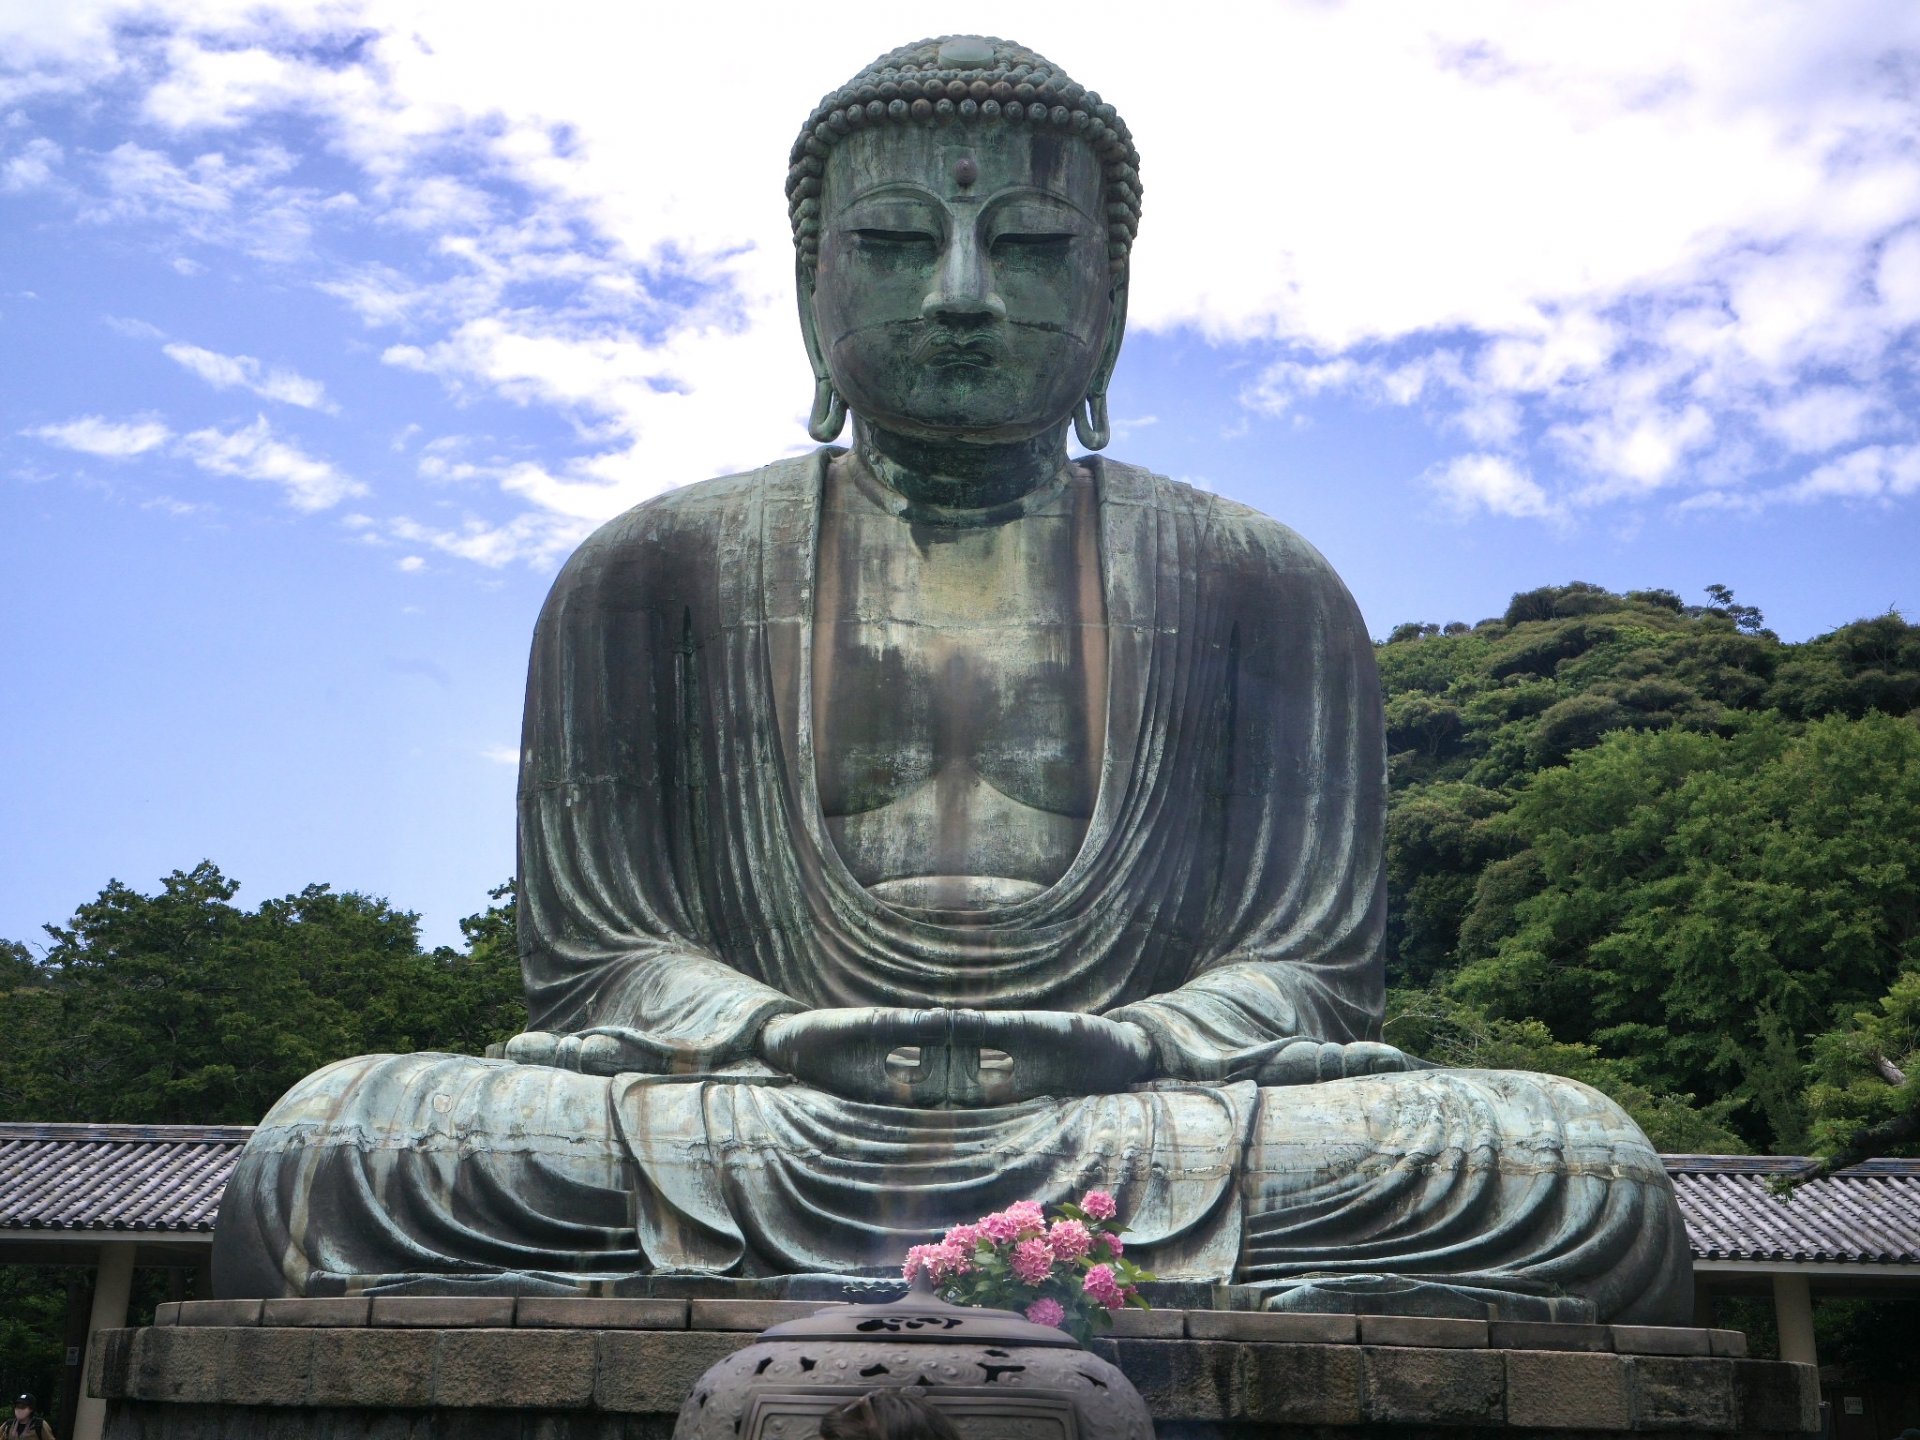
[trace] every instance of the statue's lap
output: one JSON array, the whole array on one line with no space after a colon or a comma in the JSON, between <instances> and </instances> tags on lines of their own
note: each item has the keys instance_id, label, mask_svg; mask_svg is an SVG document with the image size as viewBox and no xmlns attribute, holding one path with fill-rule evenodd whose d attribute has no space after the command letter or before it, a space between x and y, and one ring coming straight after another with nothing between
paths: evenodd
<instances>
[{"instance_id":1,"label":"statue's lap","mask_svg":"<svg viewBox=\"0 0 1920 1440\"><path fill-rule=\"evenodd\" d=\"M1019 1198L1064 1201L1091 1184L1115 1189L1134 1228L1133 1253L1164 1277L1270 1283L1283 1308L1349 1308L1341 1295L1386 1284L1435 1290L1410 1308L1522 1318L1589 1319L1597 1309L1581 1292L1600 1285L1605 1314L1632 1313L1641 1290L1656 1319L1686 1250L1660 1161L1619 1107L1577 1081L1509 1071L1432 1071L1370 1076L1301 1087L1161 1085L1117 1096L1046 1099L984 1112L914 1111L844 1102L803 1087L711 1078L613 1077L441 1054L350 1059L308 1077L266 1118L245 1162L257 1171L229 1190L254 1212L222 1225L220 1266L281 1289L303 1273L308 1294L402 1282L419 1273L559 1277L651 1271L888 1273L911 1242Z\"/></svg>"}]
</instances>

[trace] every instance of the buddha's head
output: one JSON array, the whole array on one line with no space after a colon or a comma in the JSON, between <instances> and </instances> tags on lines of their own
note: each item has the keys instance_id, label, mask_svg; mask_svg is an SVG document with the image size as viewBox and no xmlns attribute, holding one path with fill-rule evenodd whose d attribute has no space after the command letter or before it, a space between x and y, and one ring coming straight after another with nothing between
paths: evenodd
<instances>
[{"instance_id":1,"label":"buddha's head","mask_svg":"<svg viewBox=\"0 0 1920 1440\"><path fill-rule=\"evenodd\" d=\"M1104 103L1038 55L1006 41L965 36L917 42L882 57L820 103L795 142L787 187L797 250L800 319L817 382L811 433L823 442L838 435L848 408L869 424L922 440L991 443L1028 440L1073 421L1089 449L1106 443L1105 396L1124 330L1128 256L1140 210L1138 157L1123 121Z\"/></svg>"}]
</instances>

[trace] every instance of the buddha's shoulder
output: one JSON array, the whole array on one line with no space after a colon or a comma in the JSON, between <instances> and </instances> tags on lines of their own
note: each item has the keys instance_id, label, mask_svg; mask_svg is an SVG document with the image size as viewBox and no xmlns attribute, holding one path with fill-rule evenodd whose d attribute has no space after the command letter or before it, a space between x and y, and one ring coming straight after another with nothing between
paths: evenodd
<instances>
[{"instance_id":1,"label":"buddha's shoulder","mask_svg":"<svg viewBox=\"0 0 1920 1440\"><path fill-rule=\"evenodd\" d=\"M1330 584L1344 592L1344 585L1322 553L1294 529L1251 506L1214 492L1157 474L1140 467L1109 461L1104 467L1107 483L1103 489L1109 503L1142 505L1176 517L1191 526L1211 568L1236 570L1243 579L1257 581L1264 576Z\"/></svg>"},{"instance_id":2,"label":"buddha's shoulder","mask_svg":"<svg viewBox=\"0 0 1920 1440\"><path fill-rule=\"evenodd\" d=\"M805 455L779 460L755 470L697 481L665 491L606 521L583 541L563 568L560 584L617 569L658 566L669 562L696 563L720 553L728 536L758 525L767 506L791 508L809 502L818 484L818 456Z\"/></svg>"}]
</instances>

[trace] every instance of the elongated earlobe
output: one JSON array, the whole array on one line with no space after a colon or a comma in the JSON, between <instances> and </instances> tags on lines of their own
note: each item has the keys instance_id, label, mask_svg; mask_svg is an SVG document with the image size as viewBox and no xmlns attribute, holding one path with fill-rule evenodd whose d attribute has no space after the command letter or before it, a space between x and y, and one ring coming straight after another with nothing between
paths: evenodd
<instances>
[{"instance_id":1,"label":"elongated earlobe","mask_svg":"<svg viewBox=\"0 0 1920 1440\"><path fill-rule=\"evenodd\" d=\"M1111 434L1106 396L1102 393L1090 393L1083 400L1074 417L1075 434L1082 446L1091 452L1101 450L1110 442Z\"/></svg>"},{"instance_id":2,"label":"elongated earlobe","mask_svg":"<svg viewBox=\"0 0 1920 1440\"><path fill-rule=\"evenodd\" d=\"M823 376L816 379L816 388L808 426L809 435L817 442L828 443L838 438L844 427L847 412L845 404L834 388L830 378Z\"/></svg>"}]
</instances>

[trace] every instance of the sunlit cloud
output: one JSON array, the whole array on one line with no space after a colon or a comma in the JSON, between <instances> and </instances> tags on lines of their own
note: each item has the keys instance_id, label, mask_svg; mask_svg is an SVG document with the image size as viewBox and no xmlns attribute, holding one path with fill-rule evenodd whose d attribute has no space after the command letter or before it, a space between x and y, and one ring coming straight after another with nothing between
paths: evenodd
<instances>
[{"instance_id":1,"label":"sunlit cloud","mask_svg":"<svg viewBox=\"0 0 1920 1440\"><path fill-rule=\"evenodd\" d=\"M1147 204L1129 298L1136 331L1196 336L1248 360L1238 392L1247 418L1305 426L1354 405L1408 411L1452 457L1404 479L1458 513L1568 525L1660 507L1901 500L1920 309L1920 179L1909 140L1920 11L1888 0L1645 8L1625 25L1611 3L1474 0L1439 8L1195 5L1182 11L1181 56L1257 55L1261 83L1195 91L1159 45L1160 8L1117 3L1090 29L1076 10L984 1L968 21L1058 55L1124 110L1141 141ZM429 382L456 406L505 405L545 423L538 442L423 454L396 478L440 497L409 500L385 478L373 534L479 564L549 564L594 523L674 486L803 449L809 383L793 328L790 243L779 182L786 140L817 94L907 35L896 5L850 0L829 28L796 13L741 45L729 12L560 7L530 47L518 7L473 3L455 13L422 0L176 0L160 5L98 2L0 19L0 97L26 118L0 142L0 187L66 194L80 223L146 231L182 280L242 262L352 319L395 382ZM324 509L367 486L261 429L193 428L178 448L206 469L274 481L303 509ZM248 341L267 361L175 340L164 353L215 387L311 410L348 391L322 366ZM34 121L83 97L126 123L96 149ZM662 60L634 87L634 56L726 55L726 71ZM456 484L465 512L428 516Z\"/></svg>"},{"instance_id":2,"label":"sunlit cloud","mask_svg":"<svg viewBox=\"0 0 1920 1440\"><path fill-rule=\"evenodd\" d=\"M215 388L221 390L238 388L263 398L307 409L329 411L336 408L327 400L324 383L285 368L264 366L255 356L227 355L190 344L170 343L162 347L164 354Z\"/></svg>"},{"instance_id":3,"label":"sunlit cloud","mask_svg":"<svg viewBox=\"0 0 1920 1440\"><path fill-rule=\"evenodd\" d=\"M161 421L149 418L122 422L109 421L97 415L86 415L64 422L40 426L23 432L58 447L96 457L112 459L132 459L165 445L171 437L171 430Z\"/></svg>"},{"instance_id":4,"label":"sunlit cloud","mask_svg":"<svg viewBox=\"0 0 1920 1440\"><path fill-rule=\"evenodd\" d=\"M299 510L311 512L327 509L350 497L367 495L370 487L341 473L332 464L305 454L296 445L278 438L263 415L250 426L228 431L208 427L181 436L180 449L189 460L210 473L280 486L287 503Z\"/></svg>"}]
</instances>

